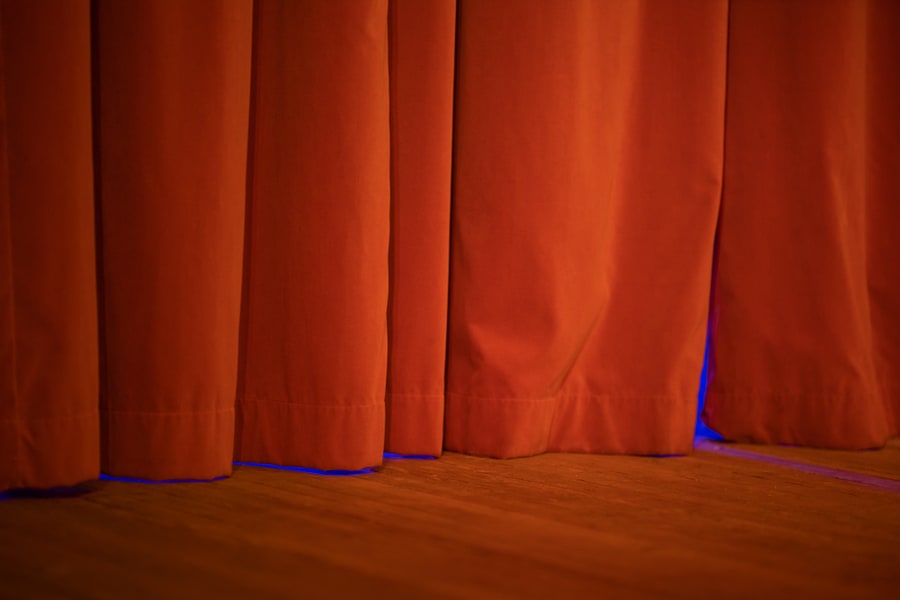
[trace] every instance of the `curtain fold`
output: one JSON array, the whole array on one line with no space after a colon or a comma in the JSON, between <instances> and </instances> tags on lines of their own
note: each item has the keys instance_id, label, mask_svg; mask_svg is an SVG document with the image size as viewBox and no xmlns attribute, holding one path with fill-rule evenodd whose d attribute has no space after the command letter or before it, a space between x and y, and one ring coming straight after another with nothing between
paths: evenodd
<instances>
[{"instance_id":1,"label":"curtain fold","mask_svg":"<svg viewBox=\"0 0 900 600\"><path fill-rule=\"evenodd\" d=\"M391 190L391 236L389 252L388 356L385 449L393 453L439 456L442 448L450 254L450 218L456 18L456 1L392 0L389 10L390 60Z\"/></svg>"},{"instance_id":2,"label":"curtain fold","mask_svg":"<svg viewBox=\"0 0 900 600\"><path fill-rule=\"evenodd\" d=\"M105 354L101 403L104 473L147 478L209 478L230 473L233 453L238 330L240 316L246 164L250 86L251 2L136 1L95 3L95 74L97 185L101 251L102 339Z\"/></svg>"},{"instance_id":3,"label":"curtain fold","mask_svg":"<svg viewBox=\"0 0 900 600\"><path fill-rule=\"evenodd\" d=\"M90 4L87 0L53 4L52 11L46 2L6 2L0 3L0 489L35 486L67 485L94 478L99 474L98 361L96 272L92 152Z\"/></svg>"},{"instance_id":4,"label":"curtain fold","mask_svg":"<svg viewBox=\"0 0 900 600\"><path fill-rule=\"evenodd\" d=\"M728 62L728 87L724 186L711 335L711 379L704 417L709 425L729 439L840 448L875 448L900 431L897 364L900 360L900 247L896 236L900 222L897 173L900 126L900 87L894 74L900 55L898 3L880 0L871 2L787 3L732 2Z\"/></svg>"},{"instance_id":5,"label":"curtain fold","mask_svg":"<svg viewBox=\"0 0 900 600\"><path fill-rule=\"evenodd\" d=\"M445 449L495 457L524 456L548 451L681 454L691 452L697 387L708 328L712 358L704 420L729 440L873 449L900 432L900 242L900 109L900 4L889 0L676 2L557 0L238 0L0 1L0 488L63 486L106 474L153 479L206 479L229 474L234 460L333 469L358 469L380 464L384 451L437 456Z\"/></svg>"},{"instance_id":6,"label":"curtain fold","mask_svg":"<svg viewBox=\"0 0 900 600\"><path fill-rule=\"evenodd\" d=\"M338 0L326 2L286 2L259 2L257 15L252 172L248 206L250 211L245 380L239 404L241 415L237 459L247 461L298 464L323 469L358 469L380 463L384 446L384 404L387 352L388 251L390 224L390 151L387 1Z\"/></svg>"},{"instance_id":7,"label":"curtain fold","mask_svg":"<svg viewBox=\"0 0 900 600\"><path fill-rule=\"evenodd\" d=\"M727 7L723 2L664 3L518 2L514 11L504 1L460 2L456 93L452 259L446 423L446 448L494 456L519 456L548 451L622 452L657 455L689 452L692 445L698 377L702 364L714 230L719 202L724 102Z\"/></svg>"}]
</instances>

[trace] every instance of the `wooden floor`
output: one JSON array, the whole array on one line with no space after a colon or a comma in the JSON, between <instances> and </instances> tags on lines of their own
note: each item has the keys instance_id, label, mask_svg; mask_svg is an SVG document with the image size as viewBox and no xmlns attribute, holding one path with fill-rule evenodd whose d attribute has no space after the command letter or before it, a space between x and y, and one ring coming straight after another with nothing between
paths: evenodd
<instances>
[{"instance_id":1,"label":"wooden floor","mask_svg":"<svg viewBox=\"0 0 900 600\"><path fill-rule=\"evenodd\" d=\"M6 497L0 501L0 598L166 598L189 597L240 598L595 598L650 597L707 598L900 598L900 440L880 452L853 453L701 443L692 457L652 458L578 455L551 455L503 461L448 454L439 460L391 460L376 474L339 477L239 466L232 477L212 483L146 484L101 480L80 496L48 498Z\"/></svg>"}]
</instances>

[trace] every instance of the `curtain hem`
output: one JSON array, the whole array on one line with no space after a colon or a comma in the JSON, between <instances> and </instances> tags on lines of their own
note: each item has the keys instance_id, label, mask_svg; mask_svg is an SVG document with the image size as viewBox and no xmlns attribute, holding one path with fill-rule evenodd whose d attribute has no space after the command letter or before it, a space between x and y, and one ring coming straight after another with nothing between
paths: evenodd
<instances>
[{"instance_id":1,"label":"curtain hem","mask_svg":"<svg viewBox=\"0 0 900 600\"><path fill-rule=\"evenodd\" d=\"M683 455L692 452L696 397L621 395L563 395L533 398L493 398L447 393L445 449L496 458L524 457L549 452L569 452L648 455Z\"/></svg>"},{"instance_id":2,"label":"curtain hem","mask_svg":"<svg viewBox=\"0 0 900 600\"><path fill-rule=\"evenodd\" d=\"M442 449L444 410L444 394L421 394L387 393L385 405L387 413L385 439L385 451L405 455L419 455L440 456Z\"/></svg>"},{"instance_id":3,"label":"curtain hem","mask_svg":"<svg viewBox=\"0 0 900 600\"><path fill-rule=\"evenodd\" d=\"M286 466L296 466L324 470L358 470L382 464L385 435L385 405L381 400L364 404L311 404L245 399L238 404L241 433L234 459L243 462L269 463Z\"/></svg>"},{"instance_id":4,"label":"curtain hem","mask_svg":"<svg viewBox=\"0 0 900 600\"><path fill-rule=\"evenodd\" d=\"M85 413L47 418L0 419L0 457L7 457L0 461L0 490L29 488L38 489L73 485L98 478L100 470L99 422L97 410Z\"/></svg>"},{"instance_id":5,"label":"curtain hem","mask_svg":"<svg viewBox=\"0 0 900 600\"><path fill-rule=\"evenodd\" d=\"M230 408L213 408L206 410L174 412L126 411L101 409L101 420L104 442L102 471L109 475L153 480L208 479L229 475L232 470L232 459L234 435L234 410Z\"/></svg>"},{"instance_id":6,"label":"curtain hem","mask_svg":"<svg viewBox=\"0 0 900 600\"><path fill-rule=\"evenodd\" d=\"M870 397L874 394L845 395L755 394L727 393L710 391L707 395L702 418L707 425L729 441L766 444L782 444L832 449L859 450L881 448L898 431L892 431L885 411L880 409L883 403L875 402L860 403L862 397ZM779 412L779 418L771 419L772 410ZM874 407L869 410L862 410L861 406Z\"/></svg>"}]
</instances>

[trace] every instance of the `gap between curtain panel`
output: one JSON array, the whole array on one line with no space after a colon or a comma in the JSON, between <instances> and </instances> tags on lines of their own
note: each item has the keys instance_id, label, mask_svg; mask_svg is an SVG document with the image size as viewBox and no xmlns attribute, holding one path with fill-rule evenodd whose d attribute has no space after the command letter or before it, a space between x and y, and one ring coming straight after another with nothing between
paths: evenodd
<instances>
[{"instance_id":1,"label":"gap between curtain panel","mask_svg":"<svg viewBox=\"0 0 900 600\"><path fill-rule=\"evenodd\" d=\"M39 2L0 1L0 170L0 253L0 488L65 485L107 474L148 479L204 479L230 473L233 461L351 470L380 464L383 452L437 456L445 449L501 458L553 451L677 454L690 453L708 315L711 347L707 422L728 439L851 448L877 447L900 430L896 370L900 346L897 222L900 83L893 77L900 9L890 2L608 2L359 0L194 2L170 0ZM712 298L709 285L718 223L718 242Z\"/></svg>"}]
</instances>

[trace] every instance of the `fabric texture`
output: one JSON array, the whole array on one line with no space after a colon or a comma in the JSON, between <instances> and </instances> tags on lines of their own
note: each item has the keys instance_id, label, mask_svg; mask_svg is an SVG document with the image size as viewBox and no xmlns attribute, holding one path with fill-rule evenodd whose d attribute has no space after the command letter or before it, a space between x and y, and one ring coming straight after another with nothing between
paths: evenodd
<instances>
[{"instance_id":1,"label":"fabric texture","mask_svg":"<svg viewBox=\"0 0 900 600\"><path fill-rule=\"evenodd\" d=\"M711 378L704 417L710 426L733 440L844 448L875 448L900 431L900 251L897 234L900 223L900 81L895 73L900 60L900 4L888 1L867 2L783 3L732 2L729 39L724 182L711 324L712 338Z\"/></svg>"},{"instance_id":2,"label":"fabric texture","mask_svg":"<svg viewBox=\"0 0 900 600\"><path fill-rule=\"evenodd\" d=\"M900 432L900 241L900 78L900 4L889 0L699 0L695 2L540 0L233 0L214 2L174 0L0 0L0 489L68 485L105 474L152 479L206 479L229 474L234 460L348 470L378 465L384 452L438 456L445 449L498 458L562 451L670 455L691 452L704 347L710 343L711 361L704 420L728 440L875 449Z\"/></svg>"}]
</instances>

